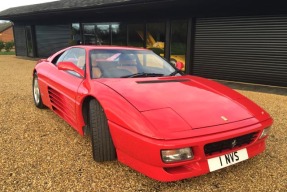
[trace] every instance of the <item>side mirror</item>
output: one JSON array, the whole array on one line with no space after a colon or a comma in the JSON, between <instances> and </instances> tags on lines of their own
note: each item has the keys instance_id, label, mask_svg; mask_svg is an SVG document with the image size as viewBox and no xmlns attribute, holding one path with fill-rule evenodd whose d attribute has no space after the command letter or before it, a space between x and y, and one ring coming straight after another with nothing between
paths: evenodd
<instances>
[{"instance_id":1,"label":"side mirror","mask_svg":"<svg viewBox=\"0 0 287 192\"><path fill-rule=\"evenodd\" d=\"M177 61L175 65L177 69L182 70L184 68L184 64L182 62L178 61Z\"/></svg>"},{"instance_id":2,"label":"side mirror","mask_svg":"<svg viewBox=\"0 0 287 192\"><path fill-rule=\"evenodd\" d=\"M74 63L70 62L59 62L58 65L58 69L61 70L67 70L72 71L77 73L82 77L84 77L84 70L81 69L77 67Z\"/></svg>"}]
</instances>

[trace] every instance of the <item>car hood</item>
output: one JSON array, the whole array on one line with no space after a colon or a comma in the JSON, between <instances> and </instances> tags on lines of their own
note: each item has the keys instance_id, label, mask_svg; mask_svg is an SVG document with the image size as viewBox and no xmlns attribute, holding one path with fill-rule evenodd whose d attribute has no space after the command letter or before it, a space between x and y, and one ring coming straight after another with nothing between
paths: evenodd
<instances>
[{"instance_id":1,"label":"car hood","mask_svg":"<svg viewBox=\"0 0 287 192\"><path fill-rule=\"evenodd\" d=\"M182 126L174 129L170 128L174 131L182 131L188 129L196 129L203 128L240 121L254 117L254 114L238 101L244 97L234 91L219 84L214 87L210 84L205 79L189 76L182 76L180 77L143 78L121 79L102 79L101 82L120 94L148 119L153 119L151 124L162 124L161 121L166 120L166 122L174 122L176 125L180 120Z\"/></svg>"}]
</instances>

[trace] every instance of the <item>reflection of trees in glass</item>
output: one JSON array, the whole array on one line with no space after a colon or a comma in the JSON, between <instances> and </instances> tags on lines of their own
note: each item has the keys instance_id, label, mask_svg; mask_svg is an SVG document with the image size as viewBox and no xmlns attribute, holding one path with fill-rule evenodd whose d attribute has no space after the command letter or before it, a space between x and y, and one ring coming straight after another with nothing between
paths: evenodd
<instances>
[{"instance_id":1,"label":"reflection of trees in glass","mask_svg":"<svg viewBox=\"0 0 287 192\"><path fill-rule=\"evenodd\" d=\"M80 34L80 24L78 23L73 23L72 26L72 35Z\"/></svg>"},{"instance_id":2,"label":"reflection of trees in glass","mask_svg":"<svg viewBox=\"0 0 287 192\"><path fill-rule=\"evenodd\" d=\"M75 45L80 44L81 39L80 32L80 24L78 23L74 23L72 24L71 35L71 40L69 41L69 45Z\"/></svg>"},{"instance_id":3,"label":"reflection of trees in glass","mask_svg":"<svg viewBox=\"0 0 287 192\"><path fill-rule=\"evenodd\" d=\"M83 24L83 30L84 40L84 44L89 45L91 45L96 44L95 29L95 24Z\"/></svg>"},{"instance_id":4,"label":"reflection of trees in glass","mask_svg":"<svg viewBox=\"0 0 287 192\"><path fill-rule=\"evenodd\" d=\"M84 30L83 28L84 34L94 34L95 32L95 25L92 25L88 24L90 25L84 24L84 28L83 26Z\"/></svg>"},{"instance_id":5,"label":"reflection of trees in glass","mask_svg":"<svg viewBox=\"0 0 287 192\"><path fill-rule=\"evenodd\" d=\"M118 45L123 46L127 45L127 25L124 23L114 23L111 25L112 37L112 45Z\"/></svg>"},{"instance_id":6,"label":"reflection of trees in glass","mask_svg":"<svg viewBox=\"0 0 287 192\"><path fill-rule=\"evenodd\" d=\"M84 44L89 45L95 45L96 43L96 37L95 39L94 35L84 35Z\"/></svg>"},{"instance_id":7,"label":"reflection of trees in glass","mask_svg":"<svg viewBox=\"0 0 287 192\"><path fill-rule=\"evenodd\" d=\"M185 21L173 21L172 23L171 48L171 54L180 55L185 55L186 53L186 48L187 30L187 22Z\"/></svg>"},{"instance_id":8,"label":"reflection of trees in glass","mask_svg":"<svg viewBox=\"0 0 287 192\"><path fill-rule=\"evenodd\" d=\"M96 25L95 26L95 30L96 44L99 45L109 45L110 43L110 25L108 24L98 24Z\"/></svg>"}]
</instances>

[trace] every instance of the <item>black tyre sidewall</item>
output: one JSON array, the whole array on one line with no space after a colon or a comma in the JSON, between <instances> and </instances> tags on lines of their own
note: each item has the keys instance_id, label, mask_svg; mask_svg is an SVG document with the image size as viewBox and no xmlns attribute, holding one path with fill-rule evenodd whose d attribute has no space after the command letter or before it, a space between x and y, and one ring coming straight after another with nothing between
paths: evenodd
<instances>
[{"instance_id":1,"label":"black tyre sidewall","mask_svg":"<svg viewBox=\"0 0 287 192\"><path fill-rule=\"evenodd\" d=\"M99 102L95 100L91 100L89 104L89 126L91 134L92 146L93 157L95 161L99 162L110 161L116 160L116 152L112 139L109 128L107 119L103 109L99 103Z\"/></svg>"}]
</instances>

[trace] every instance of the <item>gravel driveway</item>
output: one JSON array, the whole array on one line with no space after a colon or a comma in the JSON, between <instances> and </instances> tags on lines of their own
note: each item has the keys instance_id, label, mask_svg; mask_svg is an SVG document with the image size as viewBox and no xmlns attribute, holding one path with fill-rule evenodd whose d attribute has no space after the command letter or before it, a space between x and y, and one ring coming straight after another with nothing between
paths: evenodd
<instances>
[{"instance_id":1,"label":"gravel driveway","mask_svg":"<svg viewBox=\"0 0 287 192\"><path fill-rule=\"evenodd\" d=\"M281 88L269 88L254 86L229 84L266 109L273 117L275 121L272 131L267 143L267 150L262 154L239 164L202 176L181 181L168 183L161 183L150 179L118 162L97 163L93 161L91 154L91 146L89 138L79 136L73 129L50 110L39 110L33 105L31 84L32 80L32 70L36 61L12 56L0 56L0 165L0 191L38 191L166 191L267 191L286 191L287 187L287 89Z\"/></svg>"}]
</instances>

